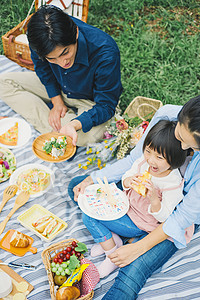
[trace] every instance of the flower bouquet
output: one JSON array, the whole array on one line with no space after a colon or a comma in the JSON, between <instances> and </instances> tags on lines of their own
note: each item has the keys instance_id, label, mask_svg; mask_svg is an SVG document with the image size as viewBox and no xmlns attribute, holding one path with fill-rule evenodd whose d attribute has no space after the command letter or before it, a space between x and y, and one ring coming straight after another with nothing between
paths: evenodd
<instances>
[{"instance_id":1,"label":"flower bouquet","mask_svg":"<svg viewBox=\"0 0 200 300\"><path fill-rule=\"evenodd\" d=\"M118 111L110 121L109 125L108 125L104 134L104 138L102 142L88 145L86 152L89 156L85 164L79 164L79 168L82 168L86 170L89 166L93 165L97 165L99 169L102 169L110 159L115 157L118 159L122 158L134 148L137 143L140 139L145 131L148 125L151 118L147 116L146 121L142 121L138 116L131 118L125 113L122 117Z\"/></svg>"}]
</instances>

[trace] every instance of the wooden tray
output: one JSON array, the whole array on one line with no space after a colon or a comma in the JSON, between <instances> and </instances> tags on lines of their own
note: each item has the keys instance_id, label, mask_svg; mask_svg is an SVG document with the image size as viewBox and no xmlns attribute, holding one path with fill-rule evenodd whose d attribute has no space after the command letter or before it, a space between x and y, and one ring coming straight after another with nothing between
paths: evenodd
<instances>
[{"instance_id":1,"label":"wooden tray","mask_svg":"<svg viewBox=\"0 0 200 300\"><path fill-rule=\"evenodd\" d=\"M22 277L9 267L5 265L0 265L0 273L1 271L1 270L8 274L11 277L13 285L13 289L11 293L10 292L9 297L10 295L14 296L16 293L20 293L17 291L16 284L16 283L25 282L29 285L28 286L27 294L29 294L34 288L31 284L24 279ZM0 300L5 299L7 299L7 297L3 297L5 298L0 298ZM0 262L4 262L2 261L0 260Z\"/></svg>"},{"instance_id":2,"label":"wooden tray","mask_svg":"<svg viewBox=\"0 0 200 300\"><path fill-rule=\"evenodd\" d=\"M56 138L60 137L58 136L63 136L63 134L55 132L51 132L49 133L43 134L36 138L33 143L32 145L32 149L35 155L39 158L45 161L50 162L54 162L56 163L68 160L70 158L74 155L76 151L76 147L72 144L72 139L68 136L66 136L67 140L67 144L65 153L64 155L57 158L53 158L52 156L48 154L42 149L46 140L48 140L53 137Z\"/></svg>"},{"instance_id":3,"label":"wooden tray","mask_svg":"<svg viewBox=\"0 0 200 300\"><path fill-rule=\"evenodd\" d=\"M28 247L23 248L19 248L11 246L10 244L10 240L12 236L15 231L15 230L12 229L8 231L1 240L0 243L0 248L1 248L9 252L10 252L15 255L19 256L23 256L29 251L33 253L33 254L37 253L37 248L33 247L32 248L33 241L34 241L32 237L27 236L29 235L24 235L28 238L29 242L29 243Z\"/></svg>"}]
</instances>

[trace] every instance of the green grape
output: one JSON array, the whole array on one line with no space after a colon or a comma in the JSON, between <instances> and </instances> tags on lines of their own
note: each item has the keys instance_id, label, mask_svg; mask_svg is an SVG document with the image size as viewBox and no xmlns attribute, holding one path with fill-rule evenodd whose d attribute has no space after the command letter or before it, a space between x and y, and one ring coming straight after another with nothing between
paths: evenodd
<instances>
[{"instance_id":1,"label":"green grape","mask_svg":"<svg viewBox=\"0 0 200 300\"><path fill-rule=\"evenodd\" d=\"M56 273L57 269L58 268L54 267L52 268L52 272Z\"/></svg>"},{"instance_id":2,"label":"green grape","mask_svg":"<svg viewBox=\"0 0 200 300\"><path fill-rule=\"evenodd\" d=\"M71 275L71 271L67 268L65 270L65 274L70 275Z\"/></svg>"},{"instance_id":3,"label":"green grape","mask_svg":"<svg viewBox=\"0 0 200 300\"><path fill-rule=\"evenodd\" d=\"M60 272L58 271L56 271L56 275L60 275Z\"/></svg>"},{"instance_id":4,"label":"green grape","mask_svg":"<svg viewBox=\"0 0 200 300\"><path fill-rule=\"evenodd\" d=\"M61 267L64 269L66 269L68 265L69 264L63 263L62 262Z\"/></svg>"},{"instance_id":5,"label":"green grape","mask_svg":"<svg viewBox=\"0 0 200 300\"><path fill-rule=\"evenodd\" d=\"M60 273L63 272L63 268L61 267L59 267L58 270Z\"/></svg>"},{"instance_id":6,"label":"green grape","mask_svg":"<svg viewBox=\"0 0 200 300\"><path fill-rule=\"evenodd\" d=\"M65 271L61 272L61 275L64 276L65 276Z\"/></svg>"},{"instance_id":7,"label":"green grape","mask_svg":"<svg viewBox=\"0 0 200 300\"><path fill-rule=\"evenodd\" d=\"M58 262L55 267L59 268L60 266L60 264Z\"/></svg>"},{"instance_id":8,"label":"green grape","mask_svg":"<svg viewBox=\"0 0 200 300\"><path fill-rule=\"evenodd\" d=\"M54 263L53 261L51 264L51 267L55 267L56 265L55 261Z\"/></svg>"}]
</instances>

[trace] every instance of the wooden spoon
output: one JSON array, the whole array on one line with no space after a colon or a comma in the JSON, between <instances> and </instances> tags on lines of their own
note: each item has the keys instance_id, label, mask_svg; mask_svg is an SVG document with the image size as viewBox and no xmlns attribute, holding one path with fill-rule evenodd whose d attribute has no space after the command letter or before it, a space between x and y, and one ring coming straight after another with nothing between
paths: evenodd
<instances>
[{"instance_id":1,"label":"wooden spoon","mask_svg":"<svg viewBox=\"0 0 200 300\"><path fill-rule=\"evenodd\" d=\"M12 186L9 186L4 190L2 203L0 205L0 212L1 212L3 208L9 199L11 199L16 193L18 189L19 188L15 185L10 185Z\"/></svg>"},{"instance_id":2,"label":"wooden spoon","mask_svg":"<svg viewBox=\"0 0 200 300\"><path fill-rule=\"evenodd\" d=\"M6 217L3 222L0 223L0 233L1 235L4 230L7 223L13 214L22 206L27 202L30 196L30 194L26 191L24 191L20 193L17 197L15 201L14 207L12 209Z\"/></svg>"}]
</instances>

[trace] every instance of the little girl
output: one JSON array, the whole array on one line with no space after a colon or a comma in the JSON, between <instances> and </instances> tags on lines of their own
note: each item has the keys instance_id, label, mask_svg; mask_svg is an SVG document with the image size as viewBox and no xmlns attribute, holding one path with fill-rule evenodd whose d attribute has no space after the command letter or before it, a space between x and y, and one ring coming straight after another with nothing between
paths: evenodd
<instances>
[{"instance_id":1,"label":"little girl","mask_svg":"<svg viewBox=\"0 0 200 300\"><path fill-rule=\"evenodd\" d=\"M129 210L125 216L113 221L105 221L97 220L83 214L83 221L93 237L95 242L100 244L95 244L91 250L91 256L94 257L103 253L106 253L106 259L97 267L101 278L105 277L118 267L111 261L108 256L123 244L119 235L126 237L135 237L140 236L146 232L150 232L156 228L162 221L163 223L173 211L176 206L182 199L183 180L178 169L184 162L186 157L186 151L182 150L180 142L176 139L174 134L176 122L165 120L161 120L155 125L151 129L147 135L143 145L143 153L142 157L135 161L130 169L122 176L122 185L128 197L130 205ZM152 175L151 180L146 180L145 185L147 189L147 194L145 198L133 190L132 186L140 182L139 178L146 170Z\"/></svg>"}]
</instances>

